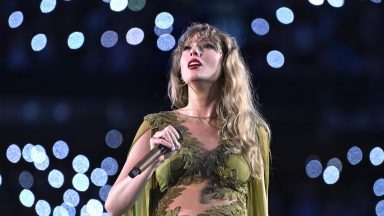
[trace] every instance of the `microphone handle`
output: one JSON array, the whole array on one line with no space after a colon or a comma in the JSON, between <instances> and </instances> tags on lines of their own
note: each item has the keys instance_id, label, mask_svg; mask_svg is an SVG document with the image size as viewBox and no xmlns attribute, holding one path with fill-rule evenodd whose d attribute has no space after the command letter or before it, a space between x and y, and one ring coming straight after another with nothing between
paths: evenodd
<instances>
[{"instance_id":1,"label":"microphone handle","mask_svg":"<svg viewBox=\"0 0 384 216\"><path fill-rule=\"evenodd\" d=\"M163 154L164 154L170 150L170 149L162 145L158 145L157 148L154 148L137 163L132 169L129 173L129 177L133 178L140 174L156 160Z\"/></svg>"}]
</instances>

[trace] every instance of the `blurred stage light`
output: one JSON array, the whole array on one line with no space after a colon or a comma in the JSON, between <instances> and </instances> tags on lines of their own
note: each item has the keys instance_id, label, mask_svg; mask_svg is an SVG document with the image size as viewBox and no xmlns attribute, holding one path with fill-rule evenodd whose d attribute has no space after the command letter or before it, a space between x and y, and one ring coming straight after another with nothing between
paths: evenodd
<instances>
[{"instance_id":1,"label":"blurred stage light","mask_svg":"<svg viewBox=\"0 0 384 216\"><path fill-rule=\"evenodd\" d=\"M89 187L89 180L87 176L85 174L81 173L77 173L73 178L72 180L72 184L77 191L81 191L82 192L86 191Z\"/></svg>"},{"instance_id":2,"label":"blurred stage light","mask_svg":"<svg viewBox=\"0 0 384 216\"><path fill-rule=\"evenodd\" d=\"M0 173L0 187L2 184L2 177Z\"/></svg>"},{"instance_id":3,"label":"blurred stage light","mask_svg":"<svg viewBox=\"0 0 384 216\"><path fill-rule=\"evenodd\" d=\"M170 27L166 29L162 29L158 27L155 25L154 29L154 33L158 36L161 36L163 34L171 34L173 30L173 26Z\"/></svg>"},{"instance_id":4,"label":"blurred stage light","mask_svg":"<svg viewBox=\"0 0 384 216\"><path fill-rule=\"evenodd\" d=\"M139 11L143 9L146 3L146 0L129 0L128 8L133 11Z\"/></svg>"},{"instance_id":5,"label":"blurred stage light","mask_svg":"<svg viewBox=\"0 0 384 216\"><path fill-rule=\"evenodd\" d=\"M73 169L78 173L85 173L89 168L89 161L87 157L83 155L77 155L73 160L72 165Z\"/></svg>"},{"instance_id":6,"label":"blurred stage light","mask_svg":"<svg viewBox=\"0 0 384 216\"><path fill-rule=\"evenodd\" d=\"M158 28L162 29L166 29L170 28L173 24L174 23L174 19L172 15L170 13L166 12L162 12L158 14L155 19L155 24Z\"/></svg>"},{"instance_id":7,"label":"blurred stage light","mask_svg":"<svg viewBox=\"0 0 384 216\"><path fill-rule=\"evenodd\" d=\"M336 8L342 7L344 4L344 0L327 0L330 5Z\"/></svg>"},{"instance_id":8,"label":"blurred stage light","mask_svg":"<svg viewBox=\"0 0 384 216\"><path fill-rule=\"evenodd\" d=\"M379 216L384 216L384 200L382 200L378 202L375 208L376 215Z\"/></svg>"},{"instance_id":9,"label":"blurred stage light","mask_svg":"<svg viewBox=\"0 0 384 216\"><path fill-rule=\"evenodd\" d=\"M172 35L168 34L164 34L160 36L157 41L157 46L160 50L164 51L168 51L172 49L175 45L176 43L175 39Z\"/></svg>"},{"instance_id":10,"label":"blurred stage light","mask_svg":"<svg viewBox=\"0 0 384 216\"><path fill-rule=\"evenodd\" d=\"M20 26L23 22L24 17L22 12L20 11L15 11L9 16L8 20L8 24L10 28L16 28Z\"/></svg>"},{"instance_id":11,"label":"blurred stage light","mask_svg":"<svg viewBox=\"0 0 384 216\"><path fill-rule=\"evenodd\" d=\"M32 50L37 52L40 51L45 48L45 47L47 43L47 38L45 34L40 33L38 34L37 34L32 38L31 43Z\"/></svg>"},{"instance_id":12,"label":"blurred stage light","mask_svg":"<svg viewBox=\"0 0 384 216\"><path fill-rule=\"evenodd\" d=\"M6 154L7 159L12 163L16 163L20 160L21 156L21 151L18 145L14 144L10 145L7 149Z\"/></svg>"},{"instance_id":13,"label":"blurred stage light","mask_svg":"<svg viewBox=\"0 0 384 216\"><path fill-rule=\"evenodd\" d=\"M376 181L373 186L373 190L375 195L378 196L383 196L384 194L384 179L382 178L381 178L377 180Z\"/></svg>"},{"instance_id":14,"label":"blurred stage light","mask_svg":"<svg viewBox=\"0 0 384 216\"><path fill-rule=\"evenodd\" d=\"M376 3L381 3L381 0L371 0L371 2Z\"/></svg>"},{"instance_id":15,"label":"blurred stage light","mask_svg":"<svg viewBox=\"0 0 384 216\"><path fill-rule=\"evenodd\" d=\"M338 170L340 174L342 170L342 164L341 160L335 157L335 158L330 159L327 164L327 167L331 166L335 166Z\"/></svg>"},{"instance_id":16,"label":"blurred stage light","mask_svg":"<svg viewBox=\"0 0 384 216\"><path fill-rule=\"evenodd\" d=\"M74 207L69 206L65 203L62 203L61 206L62 207L66 209L68 213L68 216L75 216L76 214L76 208Z\"/></svg>"},{"instance_id":17,"label":"blurred stage light","mask_svg":"<svg viewBox=\"0 0 384 216\"><path fill-rule=\"evenodd\" d=\"M116 44L118 40L118 34L114 31L109 30L105 32L104 32L101 37L100 41L102 46L106 48L110 48L116 45Z\"/></svg>"},{"instance_id":18,"label":"blurred stage light","mask_svg":"<svg viewBox=\"0 0 384 216\"><path fill-rule=\"evenodd\" d=\"M32 207L34 203L35 199L35 197L33 193L29 190L27 189L23 189L20 194L19 197L19 199L22 205L24 205L26 207Z\"/></svg>"},{"instance_id":19,"label":"blurred stage light","mask_svg":"<svg viewBox=\"0 0 384 216\"><path fill-rule=\"evenodd\" d=\"M141 43L143 41L144 37L144 31L142 29L135 27L130 29L129 29L126 35L126 40L128 44L133 45L137 45Z\"/></svg>"},{"instance_id":20,"label":"blurred stage light","mask_svg":"<svg viewBox=\"0 0 384 216\"><path fill-rule=\"evenodd\" d=\"M46 158L45 159L46 153L45 148L43 146L38 144L38 145L33 146L31 150L31 157L34 163L42 163Z\"/></svg>"},{"instance_id":21,"label":"blurred stage light","mask_svg":"<svg viewBox=\"0 0 384 216\"><path fill-rule=\"evenodd\" d=\"M27 121L31 121L35 120L39 117L40 111L40 107L38 103L34 101L29 101L25 103L22 108L22 115ZM32 42L33 43L35 43L36 47L38 47L39 41L41 39L39 35L39 37L34 36L37 38L35 42L34 42L32 38ZM32 50L33 48L34 50L33 46L32 44ZM37 51L36 49L35 51Z\"/></svg>"},{"instance_id":22,"label":"blurred stage light","mask_svg":"<svg viewBox=\"0 0 384 216\"><path fill-rule=\"evenodd\" d=\"M103 211L103 205L99 200L93 199L91 199L87 202L86 207L86 211L91 215L102 215Z\"/></svg>"},{"instance_id":23,"label":"blurred stage light","mask_svg":"<svg viewBox=\"0 0 384 216\"><path fill-rule=\"evenodd\" d=\"M356 165L361 162L361 161L363 157L363 156L362 152L360 148L356 146L354 146L350 148L347 153L347 158L350 164L352 165Z\"/></svg>"},{"instance_id":24,"label":"blurred stage light","mask_svg":"<svg viewBox=\"0 0 384 216\"><path fill-rule=\"evenodd\" d=\"M284 56L281 52L276 50L271 50L267 55L267 63L273 68L279 68L283 66L284 64Z\"/></svg>"},{"instance_id":25,"label":"blurred stage light","mask_svg":"<svg viewBox=\"0 0 384 216\"><path fill-rule=\"evenodd\" d=\"M128 5L128 0L110 0L110 8L112 11L119 12L123 11Z\"/></svg>"},{"instance_id":26,"label":"blurred stage light","mask_svg":"<svg viewBox=\"0 0 384 216\"><path fill-rule=\"evenodd\" d=\"M69 104L62 102L64 103L58 103L54 106L52 114L54 119L59 122L64 122L68 120L70 116L70 109L68 105Z\"/></svg>"},{"instance_id":27,"label":"blurred stage light","mask_svg":"<svg viewBox=\"0 0 384 216\"><path fill-rule=\"evenodd\" d=\"M69 214L68 212L64 207L60 206L56 206L53 211L53 216L68 216Z\"/></svg>"},{"instance_id":28,"label":"blurred stage light","mask_svg":"<svg viewBox=\"0 0 384 216\"><path fill-rule=\"evenodd\" d=\"M74 32L69 35L67 43L69 48L72 49L79 49L83 44L85 39L83 33L79 32Z\"/></svg>"},{"instance_id":29,"label":"blurred stage light","mask_svg":"<svg viewBox=\"0 0 384 216\"><path fill-rule=\"evenodd\" d=\"M117 161L113 158L112 157L108 157L104 159L101 164L101 168L106 172L108 176L112 176L116 174L118 170L118 165Z\"/></svg>"},{"instance_id":30,"label":"blurred stage light","mask_svg":"<svg viewBox=\"0 0 384 216\"><path fill-rule=\"evenodd\" d=\"M377 166L383 163L384 159L384 152L380 147L377 147L373 148L370 152L369 158L371 163L373 164L371 165Z\"/></svg>"},{"instance_id":31,"label":"blurred stage light","mask_svg":"<svg viewBox=\"0 0 384 216\"><path fill-rule=\"evenodd\" d=\"M72 189L69 189L65 191L63 195L63 200L66 205L70 207L74 207L78 206L78 205L80 201L80 197L77 191L76 191Z\"/></svg>"},{"instance_id":32,"label":"blurred stage light","mask_svg":"<svg viewBox=\"0 0 384 216\"><path fill-rule=\"evenodd\" d=\"M322 172L323 167L322 166L321 162L317 159L313 159L309 161L308 162L306 165L306 173L309 178L316 178L320 176Z\"/></svg>"},{"instance_id":33,"label":"blurred stage light","mask_svg":"<svg viewBox=\"0 0 384 216\"><path fill-rule=\"evenodd\" d=\"M34 179L31 173L27 171L26 172L25 170L21 172L19 176L19 183L22 187L22 188L26 189L30 189L33 185L34 183Z\"/></svg>"},{"instance_id":34,"label":"blurred stage light","mask_svg":"<svg viewBox=\"0 0 384 216\"><path fill-rule=\"evenodd\" d=\"M91 182L95 185L100 187L105 185L106 184L108 180L108 176L106 172L102 169L100 168L96 168L92 171L91 176Z\"/></svg>"},{"instance_id":35,"label":"blurred stage light","mask_svg":"<svg viewBox=\"0 0 384 216\"><path fill-rule=\"evenodd\" d=\"M309 2L313 5L318 6L323 4L324 2L324 0L309 0Z\"/></svg>"},{"instance_id":36,"label":"blurred stage light","mask_svg":"<svg viewBox=\"0 0 384 216\"><path fill-rule=\"evenodd\" d=\"M40 9L42 13L47 13L51 12L55 9L56 5L56 0L42 0L40 4Z\"/></svg>"},{"instance_id":37,"label":"blurred stage light","mask_svg":"<svg viewBox=\"0 0 384 216\"><path fill-rule=\"evenodd\" d=\"M29 143L25 145L22 151L22 155L25 161L29 162L33 162L31 155L31 151L33 147L34 146L30 143Z\"/></svg>"},{"instance_id":38,"label":"blurred stage light","mask_svg":"<svg viewBox=\"0 0 384 216\"><path fill-rule=\"evenodd\" d=\"M258 34L256 35L262 35L260 36L267 34L269 31L269 24L265 19L261 18L257 18L253 20L251 24L251 27L254 33Z\"/></svg>"},{"instance_id":39,"label":"blurred stage light","mask_svg":"<svg viewBox=\"0 0 384 216\"><path fill-rule=\"evenodd\" d=\"M279 22L281 22L283 24L289 24L293 22L294 18L294 14L291 9L290 9L286 7L280 7L276 12L276 16Z\"/></svg>"},{"instance_id":40,"label":"blurred stage light","mask_svg":"<svg viewBox=\"0 0 384 216\"><path fill-rule=\"evenodd\" d=\"M35 210L37 214L37 215L42 216L49 216L51 212L51 208L48 202L44 200L41 200L37 201L35 206Z\"/></svg>"},{"instance_id":41,"label":"blurred stage light","mask_svg":"<svg viewBox=\"0 0 384 216\"><path fill-rule=\"evenodd\" d=\"M60 141L56 141L53 146L52 151L54 155L57 159L63 159L67 157L69 152L69 148L67 143L65 141L59 140Z\"/></svg>"},{"instance_id":42,"label":"blurred stage light","mask_svg":"<svg viewBox=\"0 0 384 216\"><path fill-rule=\"evenodd\" d=\"M63 185L64 181L64 176L62 172L58 170L54 169L49 173L48 177L48 181L50 185L54 188L59 188Z\"/></svg>"},{"instance_id":43,"label":"blurred stage light","mask_svg":"<svg viewBox=\"0 0 384 216\"><path fill-rule=\"evenodd\" d=\"M334 184L338 181L340 174L339 170L334 166L329 166L324 170L323 174L323 178L325 183L328 184Z\"/></svg>"},{"instance_id":44,"label":"blurred stage light","mask_svg":"<svg viewBox=\"0 0 384 216\"><path fill-rule=\"evenodd\" d=\"M99 191L99 196L101 200L105 202L107 199L109 192L111 188L111 185L105 184L107 185L102 186Z\"/></svg>"},{"instance_id":45,"label":"blurred stage light","mask_svg":"<svg viewBox=\"0 0 384 216\"><path fill-rule=\"evenodd\" d=\"M43 155L43 161L41 162L34 162L34 164L35 168L41 171L46 170L48 168L50 160L49 159L47 155Z\"/></svg>"},{"instance_id":46,"label":"blurred stage light","mask_svg":"<svg viewBox=\"0 0 384 216\"><path fill-rule=\"evenodd\" d=\"M109 131L108 131L105 137L105 141L107 145L108 146L115 149L121 146L121 145L123 141L123 137L120 131L114 129Z\"/></svg>"}]
</instances>

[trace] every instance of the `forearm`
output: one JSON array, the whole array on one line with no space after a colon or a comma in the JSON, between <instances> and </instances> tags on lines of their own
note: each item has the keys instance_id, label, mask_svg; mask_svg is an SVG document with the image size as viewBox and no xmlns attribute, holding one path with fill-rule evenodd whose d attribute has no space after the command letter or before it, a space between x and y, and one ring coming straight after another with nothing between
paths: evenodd
<instances>
[{"instance_id":1,"label":"forearm","mask_svg":"<svg viewBox=\"0 0 384 216\"><path fill-rule=\"evenodd\" d=\"M133 179L128 176L121 181L116 185L112 187L108 195L105 205L106 210L110 216L119 216L123 214L127 209L131 208L134 203L137 199L143 190L146 184L153 174L158 164L157 160L151 165L142 173L134 178Z\"/></svg>"}]
</instances>

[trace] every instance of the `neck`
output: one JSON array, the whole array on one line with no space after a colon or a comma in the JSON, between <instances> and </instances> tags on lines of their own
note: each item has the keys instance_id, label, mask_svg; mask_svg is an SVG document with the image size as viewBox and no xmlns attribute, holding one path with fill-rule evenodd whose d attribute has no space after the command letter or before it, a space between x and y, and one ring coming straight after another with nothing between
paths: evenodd
<instances>
[{"instance_id":1,"label":"neck","mask_svg":"<svg viewBox=\"0 0 384 216\"><path fill-rule=\"evenodd\" d=\"M215 108L219 93L218 95L219 90L213 85L208 89L209 88L197 88L189 87L188 96L188 103L186 107L182 108L182 112L187 115L195 117L214 117L216 116L215 112Z\"/></svg>"}]
</instances>

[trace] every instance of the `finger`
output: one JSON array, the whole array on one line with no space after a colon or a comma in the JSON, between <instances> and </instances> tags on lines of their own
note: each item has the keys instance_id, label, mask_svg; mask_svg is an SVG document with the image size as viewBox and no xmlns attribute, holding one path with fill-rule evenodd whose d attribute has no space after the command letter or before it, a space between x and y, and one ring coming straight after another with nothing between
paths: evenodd
<instances>
[{"instance_id":1,"label":"finger","mask_svg":"<svg viewBox=\"0 0 384 216\"><path fill-rule=\"evenodd\" d=\"M177 138L178 139L180 139L180 136L178 132L174 127L170 125L169 128L172 132Z\"/></svg>"},{"instance_id":2,"label":"finger","mask_svg":"<svg viewBox=\"0 0 384 216\"><path fill-rule=\"evenodd\" d=\"M158 131L152 136L156 138L160 138L164 135L164 131Z\"/></svg>"},{"instance_id":3,"label":"finger","mask_svg":"<svg viewBox=\"0 0 384 216\"><path fill-rule=\"evenodd\" d=\"M172 133L170 133L170 134L172 138L173 142L172 142L174 145L173 151L180 149L180 144L176 137L176 135Z\"/></svg>"},{"instance_id":4,"label":"finger","mask_svg":"<svg viewBox=\"0 0 384 216\"><path fill-rule=\"evenodd\" d=\"M172 149L174 145L173 144L169 142L164 139L160 138L151 138L150 143L152 144L150 145L156 146L161 144L162 145L171 149Z\"/></svg>"}]
</instances>

